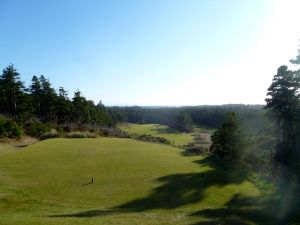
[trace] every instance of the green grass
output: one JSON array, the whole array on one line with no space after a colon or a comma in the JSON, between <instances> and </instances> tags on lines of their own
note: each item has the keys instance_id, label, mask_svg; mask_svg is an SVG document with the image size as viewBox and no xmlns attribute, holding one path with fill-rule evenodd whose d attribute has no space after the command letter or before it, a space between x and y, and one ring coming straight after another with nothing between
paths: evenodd
<instances>
[{"instance_id":1,"label":"green grass","mask_svg":"<svg viewBox=\"0 0 300 225\"><path fill-rule=\"evenodd\" d=\"M158 124L122 124L118 127L122 130L127 132L131 134L140 134L138 135L146 134L154 136L166 138L168 140L173 144L177 146L181 146L186 145L192 142L193 142L193 137L191 133L182 133L178 132L175 130L166 126Z\"/></svg>"},{"instance_id":2,"label":"green grass","mask_svg":"<svg viewBox=\"0 0 300 225\"><path fill-rule=\"evenodd\" d=\"M198 156L184 157L181 149L164 145L136 141L131 139L102 138L98 139L54 139L43 141L25 148L19 151L8 151L0 156L0 225L15 224L105 224L109 225L122 224L152 224L175 224L220 224L218 223L206 223L206 221L214 221L218 216L211 217L211 211L218 213L220 209L225 209L231 201L241 198L257 198L261 192L249 181L245 175L226 171L218 166L210 159ZM229 219L237 220L236 215L231 215ZM95 183L90 183L92 176Z\"/></svg>"}]
</instances>

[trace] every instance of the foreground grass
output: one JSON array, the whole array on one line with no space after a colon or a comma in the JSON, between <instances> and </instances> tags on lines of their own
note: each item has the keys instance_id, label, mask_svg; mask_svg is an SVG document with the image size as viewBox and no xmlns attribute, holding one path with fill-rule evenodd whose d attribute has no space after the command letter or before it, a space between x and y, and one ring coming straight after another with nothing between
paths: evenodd
<instances>
[{"instance_id":1,"label":"foreground grass","mask_svg":"<svg viewBox=\"0 0 300 225\"><path fill-rule=\"evenodd\" d=\"M173 144L177 146L181 146L186 145L193 142L193 137L191 133L182 133L178 132L175 130L164 125L156 124L132 124L128 123L130 124L120 124L119 127L122 130L127 132L131 134L140 134L138 135L146 134L154 136L166 138L168 140Z\"/></svg>"},{"instance_id":2,"label":"foreground grass","mask_svg":"<svg viewBox=\"0 0 300 225\"><path fill-rule=\"evenodd\" d=\"M129 224L200 224L223 224L210 222L216 219L218 215L211 217L211 211L216 212L221 209L226 209L231 202L241 198L257 198L261 193L244 175L225 171L217 166L208 158L196 156L184 157L180 149L163 145L141 142L130 139L102 138L100 139L54 139L43 141L19 151L12 151L0 155L0 224ZM235 223L238 224L255 224L251 218L240 218L236 215L228 215L227 219L241 222L247 219L250 223ZM93 176L94 183L90 184Z\"/></svg>"}]
</instances>

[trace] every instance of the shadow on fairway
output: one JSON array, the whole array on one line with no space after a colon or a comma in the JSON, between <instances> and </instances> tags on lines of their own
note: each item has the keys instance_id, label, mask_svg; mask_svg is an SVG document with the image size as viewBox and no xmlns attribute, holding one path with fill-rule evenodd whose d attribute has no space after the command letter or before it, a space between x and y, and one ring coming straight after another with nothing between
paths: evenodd
<instances>
[{"instance_id":1,"label":"shadow on fairway","mask_svg":"<svg viewBox=\"0 0 300 225\"><path fill-rule=\"evenodd\" d=\"M241 184L245 179L247 174L236 174L226 171L215 163L213 159L205 158L194 162L203 166L206 165L213 169L198 173L189 173L175 174L162 177L157 180L161 185L153 190L152 192L148 197L134 200L119 206L117 208L134 210L139 211L143 211L155 209L174 209L194 203L200 202L205 196L204 191L211 186L217 186L222 187L231 184Z\"/></svg>"},{"instance_id":2,"label":"shadow on fairway","mask_svg":"<svg viewBox=\"0 0 300 225\"><path fill-rule=\"evenodd\" d=\"M201 155L204 151L203 149L205 148L198 146L193 146L191 147L185 147L181 154L182 156L187 157L193 156L197 156Z\"/></svg>"},{"instance_id":3,"label":"shadow on fairway","mask_svg":"<svg viewBox=\"0 0 300 225\"><path fill-rule=\"evenodd\" d=\"M205 190L212 186L222 187L231 184L239 184L245 181L247 177L246 172L238 172L239 170L233 172L226 168L219 162L212 158L208 157L194 162L204 166L209 166L212 170L196 173L184 173L171 175L162 177L157 180L162 185L152 190L151 194L144 198L137 199L115 207L113 209L95 210L91 210L74 213L66 214L51 215L50 217L69 217L84 218L144 212L149 210L164 209L176 209L182 206L194 203L201 202L205 196ZM206 209L193 212L189 216L199 218L199 222L190 225L247 225L254 224L273 225L300 224L300 218L296 211L291 217L282 216L281 213L284 206L282 199L282 195L278 196L246 197L236 193L222 208L210 209Z\"/></svg>"},{"instance_id":4,"label":"shadow on fairway","mask_svg":"<svg viewBox=\"0 0 300 225\"><path fill-rule=\"evenodd\" d=\"M91 217L106 216L114 214L119 214L131 212L129 211L117 209L104 209L102 210L92 210L80 212L72 214L64 214L52 215L49 217L75 217L80 218Z\"/></svg>"},{"instance_id":5,"label":"shadow on fairway","mask_svg":"<svg viewBox=\"0 0 300 225\"><path fill-rule=\"evenodd\" d=\"M180 134L180 132L175 130L175 129L169 127L155 126L152 129L151 127L151 131L156 133L157 134Z\"/></svg>"},{"instance_id":6,"label":"shadow on fairway","mask_svg":"<svg viewBox=\"0 0 300 225\"><path fill-rule=\"evenodd\" d=\"M278 224L278 221L270 216L269 212L267 212L264 204L258 198L252 197L244 197L237 194L232 197L223 208L213 209L205 209L191 214L190 216L198 217L202 219L200 220L206 219L206 221L201 221L192 225L243 225L257 224L272 225Z\"/></svg>"},{"instance_id":7,"label":"shadow on fairway","mask_svg":"<svg viewBox=\"0 0 300 225\"><path fill-rule=\"evenodd\" d=\"M93 184L93 182L90 182L86 183L81 185L81 186L85 186Z\"/></svg>"},{"instance_id":8,"label":"shadow on fairway","mask_svg":"<svg viewBox=\"0 0 300 225\"><path fill-rule=\"evenodd\" d=\"M132 212L139 212L157 209L175 209L190 204L200 202L205 196L204 191L211 186L217 186L222 187L231 184L241 184L246 178L246 173L232 173L219 166L219 163L215 162L215 160L210 158L205 158L194 162L198 163L202 166L208 166L212 168L211 170L197 173L187 173L175 174L162 177L156 180L162 185L152 190L151 194L144 198L134 200L118 206L110 210L92 210L69 214L54 215L51 217L89 217L104 216L110 214L116 214Z\"/></svg>"},{"instance_id":9,"label":"shadow on fairway","mask_svg":"<svg viewBox=\"0 0 300 225\"><path fill-rule=\"evenodd\" d=\"M190 216L199 217L202 221L191 225L248 225L252 224L263 225L293 225L300 224L300 217L299 212L300 206L298 201L299 197L298 189L292 191L292 188L287 188L279 192L274 192L258 197L247 197L237 194L232 197L225 205L224 207L215 209L206 209L190 214Z\"/></svg>"}]
</instances>

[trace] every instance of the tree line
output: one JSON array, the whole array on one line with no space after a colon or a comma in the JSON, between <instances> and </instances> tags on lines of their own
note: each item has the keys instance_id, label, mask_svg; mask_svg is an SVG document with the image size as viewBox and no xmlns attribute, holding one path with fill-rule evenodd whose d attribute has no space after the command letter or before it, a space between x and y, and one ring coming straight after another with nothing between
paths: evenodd
<instances>
[{"instance_id":1,"label":"tree line","mask_svg":"<svg viewBox=\"0 0 300 225\"><path fill-rule=\"evenodd\" d=\"M12 63L4 69L0 77L0 113L6 117L11 118L19 124L24 124L34 120L44 123L55 124L60 125L73 123L82 124L87 124L105 126L111 126L113 123L112 119L101 101L97 105L92 101L85 98L79 90L75 92L72 98L69 98L68 92L62 87L60 87L57 92L52 86L48 79L44 75L38 76L34 75L29 86L25 87L24 82L20 80L20 75Z\"/></svg>"},{"instance_id":2,"label":"tree line","mask_svg":"<svg viewBox=\"0 0 300 225\"><path fill-rule=\"evenodd\" d=\"M232 104L227 105L214 105L200 106L178 107L141 107L137 106L127 107L107 107L114 121L118 122L141 123L154 123L163 124L176 129L177 131L190 132L194 125L212 128L218 128L226 118L226 113L233 111L235 112L239 121L252 132L255 132L263 126L267 126L268 122L264 114L263 105L254 105Z\"/></svg>"}]
</instances>

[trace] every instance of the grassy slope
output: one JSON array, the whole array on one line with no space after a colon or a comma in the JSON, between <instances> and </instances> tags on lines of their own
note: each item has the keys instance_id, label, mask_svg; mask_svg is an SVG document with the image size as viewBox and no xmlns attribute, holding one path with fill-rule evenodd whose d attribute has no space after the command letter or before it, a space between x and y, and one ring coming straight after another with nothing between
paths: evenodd
<instances>
[{"instance_id":1,"label":"grassy slope","mask_svg":"<svg viewBox=\"0 0 300 225\"><path fill-rule=\"evenodd\" d=\"M10 151L10 153L0 155L0 224L131 224L202 224L203 216L196 214L202 210L223 208L226 203L237 196L257 196L259 192L245 177L228 173L217 167L209 160L198 156L184 157L180 149L163 145L140 142L129 139L104 138L100 139L54 139L40 142L21 151ZM94 177L94 184L89 184L91 177Z\"/></svg>"},{"instance_id":2,"label":"grassy slope","mask_svg":"<svg viewBox=\"0 0 300 225\"><path fill-rule=\"evenodd\" d=\"M193 138L192 134L188 133L180 133L175 131L175 130L163 125L155 124L123 124L119 126L119 128L129 133L134 134L132 133L141 134L150 134L148 135L163 137L167 139L176 145L180 146L188 144L192 142L193 142Z\"/></svg>"}]
</instances>

